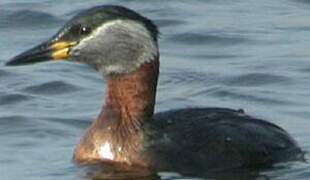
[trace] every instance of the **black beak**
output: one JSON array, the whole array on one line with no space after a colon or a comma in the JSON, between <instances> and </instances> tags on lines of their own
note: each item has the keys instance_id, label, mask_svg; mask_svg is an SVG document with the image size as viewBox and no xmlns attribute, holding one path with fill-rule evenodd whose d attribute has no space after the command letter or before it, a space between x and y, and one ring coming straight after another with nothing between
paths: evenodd
<instances>
[{"instance_id":1,"label":"black beak","mask_svg":"<svg viewBox=\"0 0 310 180\"><path fill-rule=\"evenodd\" d=\"M6 63L7 66L14 66L30 64L34 63L47 61L50 60L66 59L69 57L70 49L70 48L76 44L75 42L70 42L64 41L51 43L49 40L48 42L44 43L33 48L13 58Z\"/></svg>"},{"instance_id":2,"label":"black beak","mask_svg":"<svg viewBox=\"0 0 310 180\"><path fill-rule=\"evenodd\" d=\"M49 45L44 43L29 50L25 52L20 54L21 55L16 56L6 63L7 66L26 65L27 64L39 62L47 61L51 59L52 55L52 50L49 46Z\"/></svg>"}]
</instances>

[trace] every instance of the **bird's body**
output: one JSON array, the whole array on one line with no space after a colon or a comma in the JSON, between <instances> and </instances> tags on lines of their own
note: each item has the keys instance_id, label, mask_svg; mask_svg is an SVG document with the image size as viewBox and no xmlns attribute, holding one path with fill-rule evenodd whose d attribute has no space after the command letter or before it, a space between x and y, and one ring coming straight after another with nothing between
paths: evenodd
<instances>
[{"instance_id":1,"label":"bird's body","mask_svg":"<svg viewBox=\"0 0 310 180\"><path fill-rule=\"evenodd\" d=\"M241 168L251 168L268 167L278 162L302 159L302 153L300 149L291 137L281 128L275 125L265 121L251 117L242 111L222 108L187 108L185 109L174 110L155 114L154 119L148 126L151 133L148 147L160 166L167 166L167 169L175 169L179 172L208 172Z\"/></svg>"},{"instance_id":2,"label":"bird's body","mask_svg":"<svg viewBox=\"0 0 310 180\"><path fill-rule=\"evenodd\" d=\"M51 40L16 57L6 64L11 65L17 65L43 61L50 59L66 59L70 57L75 61L88 64L98 70L106 79L107 89L106 102L101 113L88 129L75 150L74 158L77 163L84 164L99 162L105 165L119 165L126 168L137 167L145 168L154 171L177 171L181 173L206 172L253 167L267 167L279 162L303 159L303 153L296 143L286 131L275 125L265 121L254 118L241 111L222 108L189 108L164 112L153 115L159 71L159 53L157 39L158 31L156 26L148 19L129 9L118 6L100 6L82 12L67 23Z\"/></svg>"}]
</instances>

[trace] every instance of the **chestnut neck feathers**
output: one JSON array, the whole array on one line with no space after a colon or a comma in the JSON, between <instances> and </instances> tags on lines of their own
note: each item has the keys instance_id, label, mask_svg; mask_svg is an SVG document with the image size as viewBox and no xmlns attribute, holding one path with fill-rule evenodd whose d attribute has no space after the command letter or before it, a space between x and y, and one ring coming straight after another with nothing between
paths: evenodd
<instances>
[{"instance_id":1,"label":"chestnut neck feathers","mask_svg":"<svg viewBox=\"0 0 310 180\"><path fill-rule=\"evenodd\" d=\"M153 114L155 101L156 89L159 70L159 62L157 56L156 59L144 64L136 71L128 74L122 75L117 74L115 75L111 75L107 77L107 88L106 103L105 108L102 113L100 117L101 121L117 121L121 125L127 125L131 126L130 128L137 130L141 124L143 120L151 118Z\"/></svg>"},{"instance_id":2,"label":"chestnut neck feathers","mask_svg":"<svg viewBox=\"0 0 310 180\"><path fill-rule=\"evenodd\" d=\"M106 104L96 121L92 123L92 124L76 149L74 157L77 162L82 163L86 163L90 161L110 161L144 166L148 166L148 162L147 157L143 156L144 137L143 122L150 120L153 114L155 101L157 81L159 72L159 56L156 56L153 60L142 65L136 71L126 74L121 74L109 75L107 78L107 86Z\"/></svg>"}]
</instances>

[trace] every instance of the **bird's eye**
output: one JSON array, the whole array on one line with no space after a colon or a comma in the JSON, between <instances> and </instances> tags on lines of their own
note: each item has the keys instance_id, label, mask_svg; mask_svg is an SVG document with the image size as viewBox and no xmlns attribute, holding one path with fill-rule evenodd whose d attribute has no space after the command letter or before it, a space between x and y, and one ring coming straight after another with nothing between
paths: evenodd
<instances>
[{"instance_id":1,"label":"bird's eye","mask_svg":"<svg viewBox=\"0 0 310 180\"><path fill-rule=\"evenodd\" d=\"M84 26L82 26L80 30L80 34L85 35L86 35L90 34L91 30L91 28Z\"/></svg>"}]
</instances>

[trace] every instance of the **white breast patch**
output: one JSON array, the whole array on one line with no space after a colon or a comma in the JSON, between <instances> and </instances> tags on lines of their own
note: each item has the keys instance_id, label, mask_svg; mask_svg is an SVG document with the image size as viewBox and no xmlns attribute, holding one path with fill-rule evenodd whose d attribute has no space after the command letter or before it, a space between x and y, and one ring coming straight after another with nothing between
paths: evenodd
<instances>
[{"instance_id":1,"label":"white breast patch","mask_svg":"<svg viewBox=\"0 0 310 180\"><path fill-rule=\"evenodd\" d=\"M114 155L112 151L111 146L108 142L106 142L102 145L101 146L99 150L99 154L101 158L105 159L114 160Z\"/></svg>"}]
</instances>

